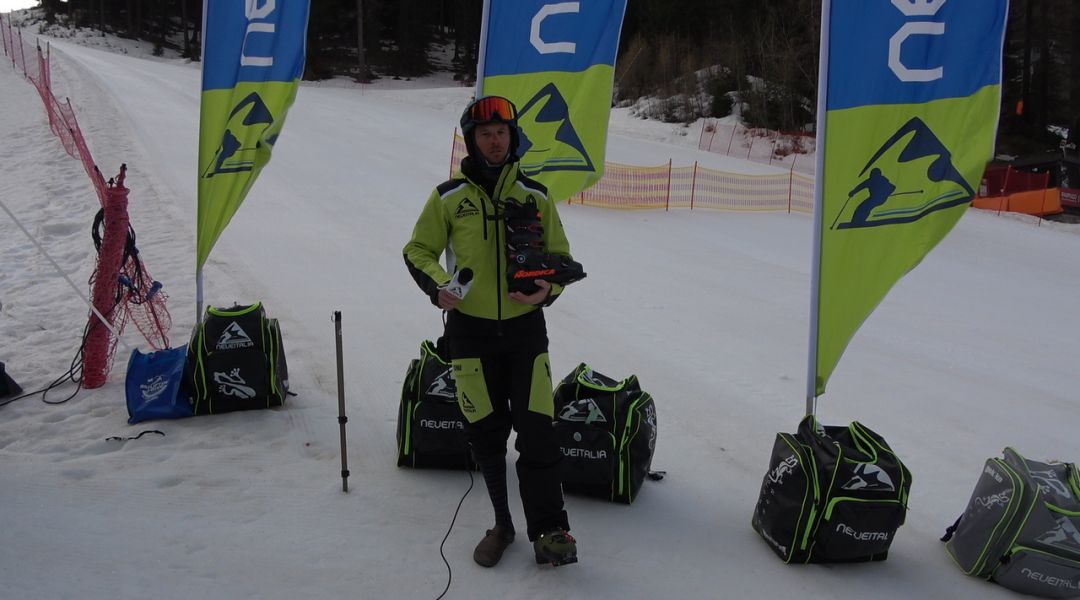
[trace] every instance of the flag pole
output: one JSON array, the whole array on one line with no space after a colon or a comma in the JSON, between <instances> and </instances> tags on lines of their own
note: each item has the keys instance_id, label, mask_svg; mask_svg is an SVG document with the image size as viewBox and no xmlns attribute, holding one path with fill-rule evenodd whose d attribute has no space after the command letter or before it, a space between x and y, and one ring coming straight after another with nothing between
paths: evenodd
<instances>
[{"instance_id":1,"label":"flag pole","mask_svg":"<svg viewBox=\"0 0 1080 600\"><path fill-rule=\"evenodd\" d=\"M193 323L197 326L201 321L203 302L203 263L199 261L200 222L199 217L202 198L198 191L202 188L198 183L201 174L197 168L196 187L197 192L196 207L196 237L195 241L196 255L196 268L195 272L196 292L196 310ZM203 74L200 80L200 90L203 84L202 79L205 75L205 70L207 19L209 0L203 0L200 39L200 60ZM201 129L202 109L200 104L200 140L201 138Z\"/></svg>"},{"instance_id":2,"label":"flag pole","mask_svg":"<svg viewBox=\"0 0 1080 600\"><path fill-rule=\"evenodd\" d=\"M816 414L817 388L816 384L820 289L821 251L823 216L824 169L828 80L829 27L831 11L831 0L823 0L822 5L820 33L819 64L816 128L816 180L814 198L814 228L811 273L810 319L806 408L806 415Z\"/></svg>"},{"instance_id":3,"label":"flag pole","mask_svg":"<svg viewBox=\"0 0 1080 600\"><path fill-rule=\"evenodd\" d=\"M482 13L481 30L481 35L479 44L478 59L475 90L475 98L480 98L483 94L483 76L486 60L486 54L488 38L488 25L490 21L490 0L484 0Z\"/></svg>"},{"instance_id":4,"label":"flag pole","mask_svg":"<svg viewBox=\"0 0 1080 600\"><path fill-rule=\"evenodd\" d=\"M201 265L197 265L195 274L196 286L196 309L194 322L197 324L200 323L201 319L203 303L203 274Z\"/></svg>"},{"instance_id":5,"label":"flag pole","mask_svg":"<svg viewBox=\"0 0 1080 600\"><path fill-rule=\"evenodd\" d=\"M482 12L481 31L479 46L476 79L474 91L474 99L479 98L483 96L483 76L485 65L486 48L488 39L488 26L490 19L490 0L484 0ZM445 270L449 273L454 273L456 269L456 257L452 247L448 244L444 251Z\"/></svg>"}]
</instances>

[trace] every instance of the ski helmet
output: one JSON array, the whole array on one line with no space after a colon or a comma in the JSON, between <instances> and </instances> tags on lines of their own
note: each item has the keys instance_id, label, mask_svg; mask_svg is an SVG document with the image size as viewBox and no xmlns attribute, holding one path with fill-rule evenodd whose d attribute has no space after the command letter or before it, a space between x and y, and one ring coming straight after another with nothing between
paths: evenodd
<instances>
[{"instance_id":1,"label":"ski helmet","mask_svg":"<svg viewBox=\"0 0 1080 600\"><path fill-rule=\"evenodd\" d=\"M470 103L463 112L460 121L460 125L469 155L476 157L481 156L476 147L473 133L478 125L501 122L509 125L510 137L509 158L513 161L517 156L517 151L520 141L520 136L517 121L517 108L509 99L499 96L484 96Z\"/></svg>"}]
</instances>

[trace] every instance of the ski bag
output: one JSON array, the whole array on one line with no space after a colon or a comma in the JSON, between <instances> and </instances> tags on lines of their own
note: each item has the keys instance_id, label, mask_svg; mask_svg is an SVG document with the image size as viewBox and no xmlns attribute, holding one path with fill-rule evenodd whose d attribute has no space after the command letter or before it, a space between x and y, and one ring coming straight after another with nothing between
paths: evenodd
<instances>
[{"instance_id":1,"label":"ski bag","mask_svg":"<svg viewBox=\"0 0 1080 600\"><path fill-rule=\"evenodd\" d=\"M881 436L856 421L846 427L822 426L811 415L803 419L796 434L777 433L768 470L764 477L751 525L785 563L811 563L856 562L885 560L896 531L904 523L912 477L910 472Z\"/></svg>"},{"instance_id":2,"label":"ski bag","mask_svg":"<svg viewBox=\"0 0 1080 600\"><path fill-rule=\"evenodd\" d=\"M202 322L195 327L188 349L188 363L187 370L191 387L195 414L200 415L276 407L284 404L289 388L287 365L278 320L266 317L262 303L244 306L238 305L224 309L208 306Z\"/></svg>"},{"instance_id":3,"label":"ski bag","mask_svg":"<svg viewBox=\"0 0 1080 600\"><path fill-rule=\"evenodd\" d=\"M635 374L620 381L601 375L583 362L561 381L554 389L555 428L563 456L560 468L565 491L604 498L614 502L629 504L636 498L644 480L649 475L657 437L657 420L654 399L641 389Z\"/></svg>"},{"instance_id":4,"label":"ski bag","mask_svg":"<svg viewBox=\"0 0 1080 600\"><path fill-rule=\"evenodd\" d=\"M6 372L4 363L0 361L0 399L4 399L10 396L13 397L22 393L22 389Z\"/></svg>"},{"instance_id":5,"label":"ski bag","mask_svg":"<svg viewBox=\"0 0 1080 600\"><path fill-rule=\"evenodd\" d=\"M1080 598L1080 477L1076 464L1038 462L1024 458L1014 448L1005 448L1003 459L991 458L986 461L966 509L942 539L949 555L965 574L988 579L1017 592L1049 598Z\"/></svg>"},{"instance_id":6,"label":"ski bag","mask_svg":"<svg viewBox=\"0 0 1080 600\"><path fill-rule=\"evenodd\" d=\"M397 424L398 466L418 468L475 468L468 447L465 430L466 421L458 405L450 360L431 341L425 340L420 346L420 357L411 360L403 383Z\"/></svg>"}]
</instances>

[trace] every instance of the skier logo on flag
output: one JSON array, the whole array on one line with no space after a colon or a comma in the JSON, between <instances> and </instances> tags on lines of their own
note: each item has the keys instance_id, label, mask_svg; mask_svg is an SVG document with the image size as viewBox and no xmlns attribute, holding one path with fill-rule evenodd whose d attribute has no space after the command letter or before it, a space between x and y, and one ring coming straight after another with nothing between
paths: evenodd
<instances>
[{"instance_id":1,"label":"skier logo on flag","mask_svg":"<svg viewBox=\"0 0 1080 600\"><path fill-rule=\"evenodd\" d=\"M811 358L807 386L807 414L811 414L848 342L890 289L951 231L969 205L987 162L992 158L1001 103L1003 45L1009 0L825 0L823 6L821 74L826 75L819 89L818 142L822 165L817 174L814 260L812 274Z\"/></svg>"},{"instance_id":2,"label":"skier logo on flag","mask_svg":"<svg viewBox=\"0 0 1080 600\"><path fill-rule=\"evenodd\" d=\"M848 199L833 223L833 229L862 228L915 222L933 212L970 203L975 193L952 162L951 152L922 120L916 117L909 120L880 147L858 175L862 180L849 191ZM862 198L856 204L851 201Z\"/></svg>"},{"instance_id":3,"label":"skier logo on flag","mask_svg":"<svg viewBox=\"0 0 1080 600\"><path fill-rule=\"evenodd\" d=\"M203 4L203 50L198 157L197 163L198 195L196 218L196 282L197 314L201 314L202 296L202 269L212 248L244 200L262 170L270 161L272 152L284 125L289 108L294 102L304 68L310 0L205 0Z\"/></svg>"},{"instance_id":4,"label":"skier logo on flag","mask_svg":"<svg viewBox=\"0 0 1080 600\"><path fill-rule=\"evenodd\" d=\"M219 174L251 171L257 163L257 155L263 143L272 147L278 136L278 132L266 133L274 124L274 117L258 93L252 92L237 104L229 114L229 118L218 149L203 175L206 179ZM245 143L252 144L245 147Z\"/></svg>"},{"instance_id":5,"label":"skier logo on flag","mask_svg":"<svg viewBox=\"0 0 1080 600\"><path fill-rule=\"evenodd\" d=\"M596 170L587 150L572 122L567 101L554 83L548 83L531 98L519 112L519 123L522 123L520 153L522 170L530 177L543 172L564 171L585 171L592 172Z\"/></svg>"}]
</instances>

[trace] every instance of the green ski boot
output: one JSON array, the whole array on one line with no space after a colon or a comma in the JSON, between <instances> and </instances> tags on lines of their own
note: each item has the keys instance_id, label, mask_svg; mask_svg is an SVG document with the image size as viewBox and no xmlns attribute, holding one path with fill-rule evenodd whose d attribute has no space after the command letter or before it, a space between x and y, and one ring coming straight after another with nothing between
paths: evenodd
<instances>
[{"instance_id":1,"label":"green ski boot","mask_svg":"<svg viewBox=\"0 0 1080 600\"><path fill-rule=\"evenodd\" d=\"M533 542L536 560L538 564L548 563L555 567L577 562L577 548L575 539L563 529L559 528L543 534Z\"/></svg>"}]
</instances>

